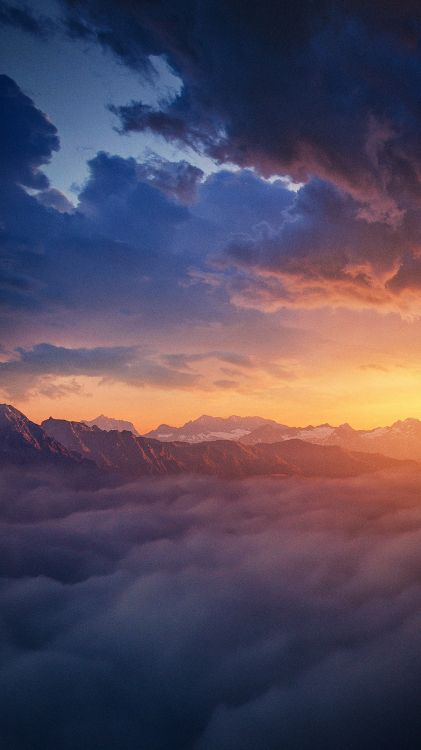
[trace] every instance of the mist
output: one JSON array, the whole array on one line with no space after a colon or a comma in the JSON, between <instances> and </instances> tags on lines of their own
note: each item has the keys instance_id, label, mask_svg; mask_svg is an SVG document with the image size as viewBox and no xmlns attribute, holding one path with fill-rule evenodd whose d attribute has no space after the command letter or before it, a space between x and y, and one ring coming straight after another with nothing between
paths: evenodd
<instances>
[{"instance_id":1,"label":"mist","mask_svg":"<svg viewBox=\"0 0 421 750\"><path fill-rule=\"evenodd\" d=\"M23 474L13 470L3 473L0 486L1 545L0 550L1 669L0 740L6 750L114 750L282 750L378 748L418 748L421 741L419 690L421 679L421 536L420 477L418 471L380 474L344 480L268 479L233 481L186 477L146 480L122 486L86 490L67 487L56 473Z\"/></svg>"}]
</instances>

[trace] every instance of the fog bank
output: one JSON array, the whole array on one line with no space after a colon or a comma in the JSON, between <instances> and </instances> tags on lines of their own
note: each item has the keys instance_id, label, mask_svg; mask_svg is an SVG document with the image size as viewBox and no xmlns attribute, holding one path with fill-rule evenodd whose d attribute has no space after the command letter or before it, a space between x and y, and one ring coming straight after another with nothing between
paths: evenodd
<instances>
[{"instance_id":1,"label":"fog bank","mask_svg":"<svg viewBox=\"0 0 421 750\"><path fill-rule=\"evenodd\" d=\"M0 549L1 669L0 740L7 750L264 750L419 748L421 740L419 693L421 681L421 481L417 473L386 474L348 480L251 480L229 483L198 477L143 481L121 487L88 491L65 488L56 475L25 477L14 471L2 475L0 486L1 545Z\"/></svg>"}]
</instances>

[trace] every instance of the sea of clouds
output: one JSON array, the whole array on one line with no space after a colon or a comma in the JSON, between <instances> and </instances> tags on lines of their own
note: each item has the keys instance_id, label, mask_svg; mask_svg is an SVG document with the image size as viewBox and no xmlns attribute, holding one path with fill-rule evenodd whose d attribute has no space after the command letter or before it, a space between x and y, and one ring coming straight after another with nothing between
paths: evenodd
<instances>
[{"instance_id":1,"label":"sea of clouds","mask_svg":"<svg viewBox=\"0 0 421 750\"><path fill-rule=\"evenodd\" d=\"M5 471L0 478L0 649L0 744L6 750L282 750L413 749L421 744L421 479L417 472L379 475L348 480L266 479L227 482L189 477L143 480L126 486L85 491L66 486L58 476Z\"/></svg>"}]
</instances>

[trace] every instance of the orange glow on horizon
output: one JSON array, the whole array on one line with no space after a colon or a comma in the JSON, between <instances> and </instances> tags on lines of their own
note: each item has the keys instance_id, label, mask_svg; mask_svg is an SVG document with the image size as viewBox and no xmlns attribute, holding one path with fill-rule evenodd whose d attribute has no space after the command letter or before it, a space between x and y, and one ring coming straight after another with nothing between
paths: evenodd
<instances>
[{"instance_id":1,"label":"orange glow on horizon","mask_svg":"<svg viewBox=\"0 0 421 750\"><path fill-rule=\"evenodd\" d=\"M307 375L288 384L272 382L261 387L255 381L249 391L217 389L201 390L167 390L150 387L136 388L119 384L100 383L96 378L78 378L81 393L69 393L55 400L39 394L24 400L12 400L13 404L35 422L40 422L49 416L77 421L94 418L100 414L132 421L140 432L146 432L164 422L177 427L204 414L225 417L235 414L242 416L257 415L293 426L303 426L328 422L334 426L348 421L354 428L367 429L388 424L407 417L421 417L420 370L397 368L392 372L369 366L365 369L354 370L348 374L335 372Z\"/></svg>"}]
</instances>

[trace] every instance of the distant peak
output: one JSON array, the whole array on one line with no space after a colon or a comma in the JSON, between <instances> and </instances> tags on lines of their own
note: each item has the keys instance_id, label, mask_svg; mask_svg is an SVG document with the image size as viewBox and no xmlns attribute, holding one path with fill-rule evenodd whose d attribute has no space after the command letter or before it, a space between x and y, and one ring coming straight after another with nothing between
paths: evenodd
<instances>
[{"instance_id":1,"label":"distant peak","mask_svg":"<svg viewBox=\"0 0 421 750\"><path fill-rule=\"evenodd\" d=\"M132 422L125 420L107 416L101 413L99 416L91 420L83 420L82 423L90 428L98 428L101 430L110 431L115 430L120 431L129 431L136 435L140 435Z\"/></svg>"}]
</instances>

